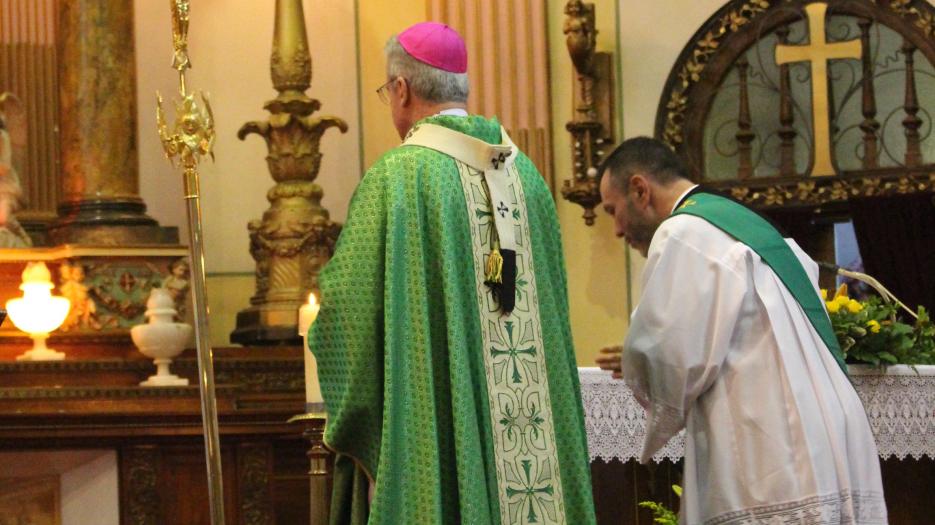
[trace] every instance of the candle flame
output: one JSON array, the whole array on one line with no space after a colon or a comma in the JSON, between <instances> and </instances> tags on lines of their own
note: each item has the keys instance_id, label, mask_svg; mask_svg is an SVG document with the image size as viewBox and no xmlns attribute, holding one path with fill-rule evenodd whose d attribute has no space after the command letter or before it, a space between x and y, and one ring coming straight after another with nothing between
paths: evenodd
<instances>
[{"instance_id":1,"label":"candle flame","mask_svg":"<svg viewBox=\"0 0 935 525\"><path fill-rule=\"evenodd\" d=\"M317 304L317 300L315 295L313 291L309 294L308 303L309 305L314 306Z\"/></svg>"}]
</instances>

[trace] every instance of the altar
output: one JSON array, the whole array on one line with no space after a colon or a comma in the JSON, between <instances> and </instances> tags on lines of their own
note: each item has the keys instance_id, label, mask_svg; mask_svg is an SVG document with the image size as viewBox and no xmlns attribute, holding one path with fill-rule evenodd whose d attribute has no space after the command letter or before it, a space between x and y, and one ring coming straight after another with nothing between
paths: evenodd
<instances>
[{"instance_id":1,"label":"altar","mask_svg":"<svg viewBox=\"0 0 935 525\"><path fill-rule=\"evenodd\" d=\"M596 368L582 368L579 372L599 523L621 523L610 519L614 515L632 516L632 522L624 518L623 523L643 523L649 514L634 507L636 502L646 500L661 501L673 506L676 499L668 488L674 483L679 483L679 465L684 449L684 431L668 442L653 458L653 463L644 466L637 463L645 436L645 413L623 382L612 379L608 373ZM865 408L876 440L884 478L884 486L891 523L927 523L931 505L925 495L917 491L918 486L927 486L935 480L935 366L910 366L898 365L882 371L871 367L851 366L851 379Z\"/></svg>"},{"instance_id":2,"label":"altar","mask_svg":"<svg viewBox=\"0 0 935 525\"><path fill-rule=\"evenodd\" d=\"M0 524L12 516L26 523L117 525L210 524L204 445L194 351L188 350L173 363L173 371L191 382L186 386L154 387L138 386L154 369L152 362L137 353L128 342L81 344L58 338L56 347L80 358L57 361L17 362L12 358L26 347L25 341L7 339L0 347L0 487ZM223 495L229 524L308 523L309 491L306 426L286 421L304 410L301 348L295 346L263 349L234 347L215 348L221 462L224 473Z\"/></svg>"}]
</instances>

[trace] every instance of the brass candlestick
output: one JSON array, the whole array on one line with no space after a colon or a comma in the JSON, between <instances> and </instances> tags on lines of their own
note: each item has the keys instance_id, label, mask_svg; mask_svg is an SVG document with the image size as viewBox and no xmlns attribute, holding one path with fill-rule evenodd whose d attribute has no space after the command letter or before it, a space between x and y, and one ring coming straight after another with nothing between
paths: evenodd
<instances>
[{"instance_id":1,"label":"brass candlestick","mask_svg":"<svg viewBox=\"0 0 935 525\"><path fill-rule=\"evenodd\" d=\"M334 126L344 132L349 128L344 121L335 117L312 117L322 104L304 94L311 82L311 61L301 0L277 0L271 68L271 78L279 96L263 105L271 114L268 120L247 122L237 133L240 139L254 132L264 138L268 148L267 164L276 184L266 195L271 205L260 220L249 221L250 251L256 262L256 291L248 308L238 313L236 330L231 334L231 341L245 345L299 343L297 335L297 312L311 291L317 291L317 273L331 256L341 226L331 221L327 210L321 206L322 188L315 182L321 163L320 142L323 133Z\"/></svg>"},{"instance_id":2,"label":"brass candlestick","mask_svg":"<svg viewBox=\"0 0 935 525\"><path fill-rule=\"evenodd\" d=\"M333 474L333 456L324 443L324 435L327 419L327 415L322 411L317 411L310 409L309 413L298 415L290 419L288 423L303 423L303 437L310 443L306 454L309 459L310 504L309 515L311 525L324 525L329 523L331 492L329 488L332 482Z\"/></svg>"},{"instance_id":3,"label":"brass candlestick","mask_svg":"<svg viewBox=\"0 0 935 525\"><path fill-rule=\"evenodd\" d=\"M218 423L212 353L209 339L199 178L197 164L204 155L212 156L215 136L213 117L207 96L200 94L201 103L186 89L185 70L191 67L187 50L187 40L189 17L189 0L171 0L174 58L172 67L179 72L179 99L176 103L176 118L170 132L162 106L162 98L157 91L157 128L166 156L174 164L177 157L183 171L190 238L191 273L200 392L205 444L211 524L224 525L223 490Z\"/></svg>"}]
</instances>

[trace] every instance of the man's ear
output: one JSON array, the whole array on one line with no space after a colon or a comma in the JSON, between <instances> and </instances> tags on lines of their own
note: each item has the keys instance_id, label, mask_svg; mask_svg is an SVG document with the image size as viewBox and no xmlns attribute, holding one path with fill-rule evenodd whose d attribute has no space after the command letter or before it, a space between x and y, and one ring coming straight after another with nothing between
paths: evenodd
<instances>
[{"instance_id":1,"label":"man's ear","mask_svg":"<svg viewBox=\"0 0 935 525\"><path fill-rule=\"evenodd\" d=\"M630 192L633 196L634 202L643 208L647 207L649 205L650 201L651 186L648 178L640 173L638 173L631 176L629 182L629 188Z\"/></svg>"},{"instance_id":2,"label":"man's ear","mask_svg":"<svg viewBox=\"0 0 935 525\"><path fill-rule=\"evenodd\" d=\"M405 107L411 104L412 100L412 96L408 82L404 77L397 77L395 81L397 95L400 99L400 107Z\"/></svg>"}]
</instances>

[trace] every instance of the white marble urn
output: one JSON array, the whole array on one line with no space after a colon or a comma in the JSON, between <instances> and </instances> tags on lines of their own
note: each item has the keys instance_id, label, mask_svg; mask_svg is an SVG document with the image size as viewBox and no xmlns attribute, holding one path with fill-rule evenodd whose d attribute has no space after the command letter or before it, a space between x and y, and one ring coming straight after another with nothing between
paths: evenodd
<instances>
[{"instance_id":1,"label":"white marble urn","mask_svg":"<svg viewBox=\"0 0 935 525\"><path fill-rule=\"evenodd\" d=\"M189 384L189 380L170 373L169 367L172 360L180 354L191 339L193 329L190 325L173 321L177 313L173 298L167 290L160 288L153 288L148 299L145 315L148 319L148 323L131 327L131 338L142 354L153 359L158 372L139 384L143 386L185 386Z\"/></svg>"}]
</instances>

